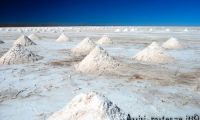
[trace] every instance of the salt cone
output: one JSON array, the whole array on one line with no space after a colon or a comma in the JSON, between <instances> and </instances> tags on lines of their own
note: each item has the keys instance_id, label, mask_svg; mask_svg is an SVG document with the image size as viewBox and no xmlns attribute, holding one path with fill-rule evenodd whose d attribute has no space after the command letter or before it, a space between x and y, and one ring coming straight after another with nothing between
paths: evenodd
<instances>
[{"instance_id":1,"label":"salt cone","mask_svg":"<svg viewBox=\"0 0 200 120\"><path fill-rule=\"evenodd\" d=\"M121 30L120 29L116 29L115 32L121 32Z\"/></svg>"},{"instance_id":2,"label":"salt cone","mask_svg":"<svg viewBox=\"0 0 200 120\"><path fill-rule=\"evenodd\" d=\"M28 37L32 40L41 40L41 38L35 34L33 33L34 34L30 34Z\"/></svg>"},{"instance_id":3,"label":"salt cone","mask_svg":"<svg viewBox=\"0 0 200 120\"><path fill-rule=\"evenodd\" d=\"M95 48L96 44L91 40L89 39L91 38L87 37L85 39L72 49L71 50L72 52L77 53L82 53L87 54L92 50Z\"/></svg>"},{"instance_id":4,"label":"salt cone","mask_svg":"<svg viewBox=\"0 0 200 120\"><path fill-rule=\"evenodd\" d=\"M63 33L64 34L60 34L62 35L55 41L58 42L68 42L72 40L69 38Z\"/></svg>"},{"instance_id":5,"label":"salt cone","mask_svg":"<svg viewBox=\"0 0 200 120\"><path fill-rule=\"evenodd\" d=\"M48 120L127 120L128 114L127 114L124 112L117 106L107 98L104 96L94 91L92 91L86 94L80 94L75 97L68 103L66 107L59 111L54 113L54 114L47 119Z\"/></svg>"},{"instance_id":6,"label":"salt cone","mask_svg":"<svg viewBox=\"0 0 200 120\"><path fill-rule=\"evenodd\" d=\"M57 33L54 29L52 32L53 33Z\"/></svg>"},{"instance_id":7,"label":"salt cone","mask_svg":"<svg viewBox=\"0 0 200 120\"><path fill-rule=\"evenodd\" d=\"M14 47L16 45L19 44L23 46L36 45L36 43L35 43L26 36L22 35L21 37L16 40L13 44Z\"/></svg>"},{"instance_id":8,"label":"salt cone","mask_svg":"<svg viewBox=\"0 0 200 120\"><path fill-rule=\"evenodd\" d=\"M29 51L19 44L15 45L17 46L14 46L6 53L0 58L0 65L4 65L3 64L7 65L16 64L20 64L32 62L36 61L42 58L43 57L34 54L30 51Z\"/></svg>"},{"instance_id":9,"label":"salt cone","mask_svg":"<svg viewBox=\"0 0 200 120\"><path fill-rule=\"evenodd\" d=\"M172 56L171 56L160 47L158 45L156 42L153 42L153 43L143 50L139 52L134 56L133 56L132 60L133 59L141 61L158 62L159 63L167 62L174 59Z\"/></svg>"},{"instance_id":10,"label":"salt cone","mask_svg":"<svg viewBox=\"0 0 200 120\"><path fill-rule=\"evenodd\" d=\"M127 32L129 30L126 28L122 31Z\"/></svg>"},{"instance_id":11,"label":"salt cone","mask_svg":"<svg viewBox=\"0 0 200 120\"><path fill-rule=\"evenodd\" d=\"M107 36L103 36L100 40L97 41L97 44L113 44L113 43Z\"/></svg>"},{"instance_id":12,"label":"salt cone","mask_svg":"<svg viewBox=\"0 0 200 120\"><path fill-rule=\"evenodd\" d=\"M78 65L77 68L79 71L85 72L88 72L103 71L108 68L117 67L119 64L111 57L110 57L108 53L100 47L98 46L96 46Z\"/></svg>"},{"instance_id":13,"label":"salt cone","mask_svg":"<svg viewBox=\"0 0 200 120\"><path fill-rule=\"evenodd\" d=\"M185 48L185 46L179 43L179 41L175 38L171 37L173 38L171 38L162 44L163 49L164 48L171 49L180 49Z\"/></svg>"}]
</instances>

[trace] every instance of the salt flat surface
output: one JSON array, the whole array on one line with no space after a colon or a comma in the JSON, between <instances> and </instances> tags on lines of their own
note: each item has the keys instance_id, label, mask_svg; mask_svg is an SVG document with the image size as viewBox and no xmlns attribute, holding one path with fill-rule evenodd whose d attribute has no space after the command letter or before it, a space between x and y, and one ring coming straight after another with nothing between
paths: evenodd
<instances>
[{"instance_id":1,"label":"salt flat surface","mask_svg":"<svg viewBox=\"0 0 200 120\"><path fill-rule=\"evenodd\" d=\"M75 97L78 93L87 93L92 90L94 90L104 95L123 110L124 112L136 117L139 115L150 117L154 116L183 117L189 115L200 114L200 57L200 28L196 27L187 27L188 31L184 31L185 27L135 27L137 31L130 31L133 27L87 27L48 27L57 33L53 33L46 27L41 27L37 35L42 39L34 41L37 45L33 46L26 46L25 48L44 58L35 62L25 64L3 65L0 66L0 118L4 120L45 120L53 113L61 109ZM75 65L83 60L86 55L75 54L71 53L70 49L75 47L79 43L86 37L90 37L95 42L100 39L103 35L107 35L114 43L109 45L99 45L115 59L127 65L121 70L125 71L118 74L105 74L83 73L76 70ZM164 49L176 60L165 63L157 63L145 62L134 60L130 58L153 42L157 42L160 46L171 37L175 37L183 44L188 47L184 49L172 49L174 50ZM13 43L22 35L29 35L35 31L23 31L23 33L12 30L16 28L11 28L11 31L6 31L7 28L1 28L0 33L0 39L5 42L0 45L0 58L11 48ZM73 41L60 43L55 40L63 33ZM120 32L114 32L118 28L122 31ZM127 32L123 31L125 28L129 28ZM82 32L77 32L78 28ZM124 74L131 74L135 77L128 75ZM47 32L43 32L44 28ZM23 30L27 28L20 28ZM171 31L164 31L168 29Z\"/></svg>"}]
</instances>

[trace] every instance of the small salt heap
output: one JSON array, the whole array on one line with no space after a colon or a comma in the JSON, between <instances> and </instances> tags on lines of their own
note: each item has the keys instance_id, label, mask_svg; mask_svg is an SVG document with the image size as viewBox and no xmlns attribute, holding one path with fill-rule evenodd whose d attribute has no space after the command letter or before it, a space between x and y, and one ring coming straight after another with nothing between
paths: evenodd
<instances>
[{"instance_id":1,"label":"small salt heap","mask_svg":"<svg viewBox=\"0 0 200 120\"><path fill-rule=\"evenodd\" d=\"M45 28L44 30L43 28L42 32L46 32Z\"/></svg>"},{"instance_id":2,"label":"small salt heap","mask_svg":"<svg viewBox=\"0 0 200 120\"><path fill-rule=\"evenodd\" d=\"M166 29L165 31L170 31L170 29Z\"/></svg>"},{"instance_id":3,"label":"small salt heap","mask_svg":"<svg viewBox=\"0 0 200 120\"><path fill-rule=\"evenodd\" d=\"M79 71L86 72L90 72L101 71L99 72L103 71L108 68L117 67L119 65L117 61L116 61L111 57L110 57L108 53L100 47L98 46L96 46L77 66L77 68Z\"/></svg>"},{"instance_id":4,"label":"small salt heap","mask_svg":"<svg viewBox=\"0 0 200 120\"><path fill-rule=\"evenodd\" d=\"M75 31L77 32L81 32L81 30L79 29L77 30Z\"/></svg>"},{"instance_id":5,"label":"small salt heap","mask_svg":"<svg viewBox=\"0 0 200 120\"><path fill-rule=\"evenodd\" d=\"M179 43L179 41L175 38L171 37L173 38L171 38L162 44L163 49L164 48L171 49L180 49L185 48L185 46Z\"/></svg>"},{"instance_id":6,"label":"small salt heap","mask_svg":"<svg viewBox=\"0 0 200 120\"><path fill-rule=\"evenodd\" d=\"M54 29L52 32L53 33L57 33Z\"/></svg>"},{"instance_id":7,"label":"small salt heap","mask_svg":"<svg viewBox=\"0 0 200 120\"><path fill-rule=\"evenodd\" d=\"M35 29L35 33L40 33L40 31L36 30Z\"/></svg>"},{"instance_id":8,"label":"small salt heap","mask_svg":"<svg viewBox=\"0 0 200 120\"><path fill-rule=\"evenodd\" d=\"M113 44L113 40L112 42L105 34L103 37L102 35L102 38L97 41L97 44Z\"/></svg>"},{"instance_id":9,"label":"small salt heap","mask_svg":"<svg viewBox=\"0 0 200 120\"><path fill-rule=\"evenodd\" d=\"M171 56L160 47L159 48L158 43L154 42L153 43L148 46L148 47L143 50L139 52L134 56L133 56L132 60L133 59L141 61L157 62L160 63L167 62L174 59L172 56Z\"/></svg>"},{"instance_id":10,"label":"small salt heap","mask_svg":"<svg viewBox=\"0 0 200 120\"><path fill-rule=\"evenodd\" d=\"M86 37L83 41L78 44L78 45L71 49L72 52L76 53L80 53L87 54L92 50L95 48L96 45L92 40L91 41L89 37Z\"/></svg>"},{"instance_id":11,"label":"small salt heap","mask_svg":"<svg viewBox=\"0 0 200 120\"><path fill-rule=\"evenodd\" d=\"M59 31L64 32L65 32L63 29Z\"/></svg>"},{"instance_id":12,"label":"small salt heap","mask_svg":"<svg viewBox=\"0 0 200 120\"><path fill-rule=\"evenodd\" d=\"M18 29L18 32L24 33L23 32L21 29Z\"/></svg>"},{"instance_id":13,"label":"small salt heap","mask_svg":"<svg viewBox=\"0 0 200 120\"><path fill-rule=\"evenodd\" d=\"M36 43L35 43L26 36L24 35L21 36L21 37L16 40L13 44L14 47L16 45L19 44L23 46L36 45Z\"/></svg>"},{"instance_id":14,"label":"small salt heap","mask_svg":"<svg viewBox=\"0 0 200 120\"><path fill-rule=\"evenodd\" d=\"M136 30L133 28L130 30L132 32Z\"/></svg>"},{"instance_id":15,"label":"small salt heap","mask_svg":"<svg viewBox=\"0 0 200 120\"><path fill-rule=\"evenodd\" d=\"M126 28L122 31L127 32L129 30Z\"/></svg>"},{"instance_id":16,"label":"small salt heap","mask_svg":"<svg viewBox=\"0 0 200 120\"><path fill-rule=\"evenodd\" d=\"M55 41L58 42L68 42L72 40L69 38L63 33L64 34L59 35L61 36Z\"/></svg>"},{"instance_id":17,"label":"small salt heap","mask_svg":"<svg viewBox=\"0 0 200 120\"><path fill-rule=\"evenodd\" d=\"M41 38L35 34L33 33L28 36L31 40L41 40Z\"/></svg>"},{"instance_id":18,"label":"small salt heap","mask_svg":"<svg viewBox=\"0 0 200 120\"><path fill-rule=\"evenodd\" d=\"M7 32L12 30L8 28L6 30Z\"/></svg>"},{"instance_id":19,"label":"small salt heap","mask_svg":"<svg viewBox=\"0 0 200 120\"><path fill-rule=\"evenodd\" d=\"M115 32L121 32L121 30L120 29L116 29Z\"/></svg>"}]
</instances>

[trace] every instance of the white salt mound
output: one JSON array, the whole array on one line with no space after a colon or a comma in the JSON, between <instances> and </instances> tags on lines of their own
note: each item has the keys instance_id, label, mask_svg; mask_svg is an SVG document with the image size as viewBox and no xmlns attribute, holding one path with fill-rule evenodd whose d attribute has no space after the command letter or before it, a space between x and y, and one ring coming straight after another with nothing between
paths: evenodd
<instances>
[{"instance_id":1,"label":"white salt mound","mask_svg":"<svg viewBox=\"0 0 200 120\"><path fill-rule=\"evenodd\" d=\"M121 30L120 29L116 29L115 32L121 32Z\"/></svg>"},{"instance_id":2,"label":"white salt mound","mask_svg":"<svg viewBox=\"0 0 200 120\"><path fill-rule=\"evenodd\" d=\"M23 30L26 32L29 30L25 29Z\"/></svg>"},{"instance_id":3,"label":"white salt mound","mask_svg":"<svg viewBox=\"0 0 200 120\"><path fill-rule=\"evenodd\" d=\"M105 34L102 38L97 41L97 44L113 44L113 40L112 42Z\"/></svg>"},{"instance_id":4,"label":"white salt mound","mask_svg":"<svg viewBox=\"0 0 200 120\"><path fill-rule=\"evenodd\" d=\"M171 49L180 49L185 48L185 46L179 43L179 41L175 38L171 37L173 38L171 38L162 44L163 49L164 48Z\"/></svg>"},{"instance_id":5,"label":"white salt mound","mask_svg":"<svg viewBox=\"0 0 200 120\"><path fill-rule=\"evenodd\" d=\"M21 37L16 40L13 44L14 47L16 45L19 44L23 46L36 45L36 43L35 43L26 36L24 35L21 36Z\"/></svg>"},{"instance_id":6,"label":"white salt mound","mask_svg":"<svg viewBox=\"0 0 200 120\"><path fill-rule=\"evenodd\" d=\"M60 32L64 32L64 30L60 30Z\"/></svg>"},{"instance_id":7,"label":"white salt mound","mask_svg":"<svg viewBox=\"0 0 200 120\"><path fill-rule=\"evenodd\" d=\"M136 30L133 28L129 31L133 31L132 32Z\"/></svg>"},{"instance_id":8,"label":"white salt mound","mask_svg":"<svg viewBox=\"0 0 200 120\"><path fill-rule=\"evenodd\" d=\"M18 29L18 32L24 33L23 32L21 29Z\"/></svg>"},{"instance_id":9,"label":"white salt mound","mask_svg":"<svg viewBox=\"0 0 200 120\"><path fill-rule=\"evenodd\" d=\"M41 40L41 38L35 34L33 33L34 34L30 34L28 37L32 40Z\"/></svg>"},{"instance_id":10,"label":"white salt mound","mask_svg":"<svg viewBox=\"0 0 200 120\"><path fill-rule=\"evenodd\" d=\"M183 30L186 32L189 30L185 29Z\"/></svg>"},{"instance_id":11,"label":"white salt mound","mask_svg":"<svg viewBox=\"0 0 200 120\"><path fill-rule=\"evenodd\" d=\"M63 33L64 34L59 35L61 36L55 41L58 42L68 42L72 40L69 38Z\"/></svg>"},{"instance_id":12,"label":"white salt mound","mask_svg":"<svg viewBox=\"0 0 200 120\"><path fill-rule=\"evenodd\" d=\"M81 62L77 65L77 69L80 71L85 72L92 72L99 71L99 72L103 71L108 68L117 67L118 65L118 63L111 57L110 57L108 53L100 47L98 46L96 46Z\"/></svg>"},{"instance_id":13,"label":"white salt mound","mask_svg":"<svg viewBox=\"0 0 200 120\"><path fill-rule=\"evenodd\" d=\"M11 29L6 29L6 31L11 31Z\"/></svg>"},{"instance_id":14,"label":"white salt mound","mask_svg":"<svg viewBox=\"0 0 200 120\"><path fill-rule=\"evenodd\" d=\"M43 57L34 54L30 51L29 51L19 44L15 46L14 46L6 53L0 58L0 65L4 65L3 64L7 65L16 64L20 64L32 62L36 61L42 58Z\"/></svg>"},{"instance_id":15,"label":"white salt mound","mask_svg":"<svg viewBox=\"0 0 200 120\"><path fill-rule=\"evenodd\" d=\"M88 53L95 48L96 44L91 40L90 39L89 37L86 37L83 41L78 44L78 45L71 49L72 52L77 53Z\"/></svg>"},{"instance_id":16,"label":"white salt mound","mask_svg":"<svg viewBox=\"0 0 200 120\"><path fill-rule=\"evenodd\" d=\"M168 29L164 30L167 31L171 31Z\"/></svg>"},{"instance_id":17,"label":"white salt mound","mask_svg":"<svg viewBox=\"0 0 200 120\"><path fill-rule=\"evenodd\" d=\"M32 30L36 32L34 33L40 33L40 31L36 29Z\"/></svg>"},{"instance_id":18,"label":"white salt mound","mask_svg":"<svg viewBox=\"0 0 200 120\"><path fill-rule=\"evenodd\" d=\"M133 59L141 61L157 62L159 63L166 62L167 62L174 59L172 56L171 56L160 47L158 45L156 42L153 42L153 43L148 46L148 47L143 50L139 52L134 56L133 55Z\"/></svg>"},{"instance_id":19,"label":"white salt mound","mask_svg":"<svg viewBox=\"0 0 200 120\"><path fill-rule=\"evenodd\" d=\"M0 44L1 44L5 43L1 40L0 39Z\"/></svg>"},{"instance_id":20,"label":"white salt mound","mask_svg":"<svg viewBox=\"0 0 200 120\"><path fill-rule=\"evenodd\" d=\"M53 33L57 33L54 29L52 32Z\"/></svg>"},{"instance_id":21,"label":"white salt mound","mask_svg":"<svg viewBox=\"0 0 200 120\"><path fill-rule=\"evenodd\" d=\"M127 28L122 31L126 32L128 31L128 30Z\"/></svg>"},{"instance_id":22,"label":"white salt mound","mask_svg":"<svg viewBox=\"0 0 200 120\"><path fill-rule=\"evenodd\" d=\"M76 32L80 32L82 31L78 29Z\"/></svg>"},{"instance_id":23,"label":"white salt mound","mask_svg":"<svg viewBox=\"0 0 200 120\"><path fill-rule=\"evenodd\" d=\"M117 106L107 98L105 96L98 93L94 91L92 91L86 94L80 94L74 97L64 108L50 116L47 120L126 120L128 116L129 115L125 113Z\"/></svg>"}]
</instances>

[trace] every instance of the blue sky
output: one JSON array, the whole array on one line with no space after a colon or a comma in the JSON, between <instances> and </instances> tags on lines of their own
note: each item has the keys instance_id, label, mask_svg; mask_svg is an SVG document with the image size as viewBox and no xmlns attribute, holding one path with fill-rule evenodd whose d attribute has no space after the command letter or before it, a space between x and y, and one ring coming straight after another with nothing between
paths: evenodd
<instances>
[{"instance_id":1,"label":"blue sky","mask_svg":"<svg viewBox=\"0 0 200 120\"><path fill-rule=\"evenodd\" d=\"M0 9L0 24L46 24L69 25L133 25L140 26L140 25L149 26L200 26L200 0L1 0Z\"/></svg>"}]
</instances>

